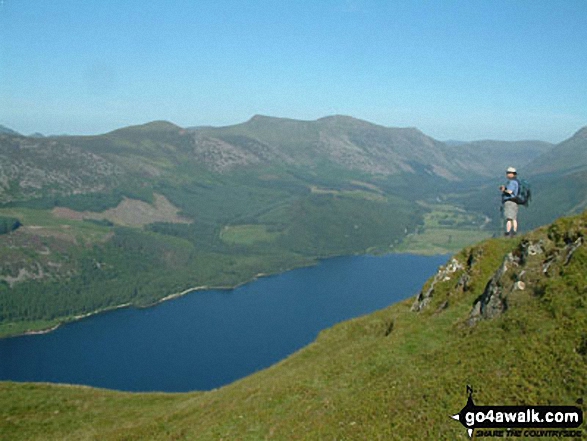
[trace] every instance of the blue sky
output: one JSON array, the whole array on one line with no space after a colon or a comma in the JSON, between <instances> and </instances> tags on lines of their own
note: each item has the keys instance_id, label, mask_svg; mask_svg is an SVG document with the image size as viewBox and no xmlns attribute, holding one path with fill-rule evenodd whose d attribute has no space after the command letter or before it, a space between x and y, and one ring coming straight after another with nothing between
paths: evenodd
<instances>
[{"instance_id":1,"label":"blue sky","mask_svg":"<svg viewBox=\"0 0 587 441\"><path fill-rule=\"evenodd\" d=\"M541 139L559 143L587 124L587 0L400 1L352 0L305 1L268 0L160 1L0 0L0 123L26 134L37 131L47 134L99 134L127 125L165 119L182 126L237 124L257 114L310 120L333 114L345 114L387 126L416 127L438 139Z\"/></svg>"}]
</instances>

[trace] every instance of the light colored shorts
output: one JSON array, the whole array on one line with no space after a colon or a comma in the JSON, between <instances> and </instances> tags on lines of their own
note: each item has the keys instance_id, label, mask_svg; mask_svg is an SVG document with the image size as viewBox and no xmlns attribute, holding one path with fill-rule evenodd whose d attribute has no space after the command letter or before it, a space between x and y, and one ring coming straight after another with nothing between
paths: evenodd
<instances>
[{"instance_id":1,"label":"light colored shorts","mask_svg":"<svg viewBox=\"0 0 587 441\"><path fill-rule=\"evenodd\" d=\"M518 208L518 204L512 201L505 201L503 206L504 210L503 211L505 219L513 220L517 220Z\"/></svg>"}]
</instances>

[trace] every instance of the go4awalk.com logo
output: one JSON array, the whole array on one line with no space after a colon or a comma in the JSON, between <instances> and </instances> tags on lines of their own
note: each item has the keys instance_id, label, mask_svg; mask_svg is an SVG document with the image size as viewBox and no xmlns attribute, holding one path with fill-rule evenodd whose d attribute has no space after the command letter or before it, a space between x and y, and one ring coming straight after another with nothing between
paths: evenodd
<instances>
[{"instance_id":1,"label":"go4awalk.com logo","mask_svg":"<svg viewBox=\"0 0 587 441\"><path fill-rule=\"evenodd\" d=\"M472 396L473 392L471 387L467 385L468 397L467 403L459 413L451 416L455 420L459 421L467 430L470 438L475 433L477 437L530 437L535 438L546 437L569 438L578 438L582 437L581 430L572 430L581 426L583 422L583 412L579 407L573 406L476 406Z\"/></svg>"}]
</instances>

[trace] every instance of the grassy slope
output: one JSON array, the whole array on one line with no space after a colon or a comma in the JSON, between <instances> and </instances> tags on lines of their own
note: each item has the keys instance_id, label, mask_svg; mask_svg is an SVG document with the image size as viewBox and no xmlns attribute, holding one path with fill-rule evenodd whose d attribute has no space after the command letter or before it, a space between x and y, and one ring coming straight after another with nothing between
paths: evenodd
<instances>
[{"instance_id":1,"label":"grassy slope","mask_svg":"<svg viewBox=\"0 0 587 441\"><path fill-rule=\"evenodd\" d=\"M565 173L587 169L587 158L584 153L587 142L587 126L576 132L573 136L557 145L554 149L538 157L527 166L533 175L555 173Z\"/></svg>"},{"instance_id":2,"label":"grassy slope","mask_svg":"<svg viewBox=\"0 0 587 441\"><path fill-rule=\"evenodd\" d=\"M586 312L587 246L579 247L567 265L556 263L549 271L550 277L528 277L526 290L509 295L509 308L505 314L470 327L466 323L471 307L503 260L504 255L517 247L520 241L495 239L462 251L456 257L460 262L470 262L468 289L462 290L461 270L437 285L431 306L420 313L410 311L411 301L406 301L370 315L343 323L321 333L314 343L274 366L223 388L209 392L184 394L131 394L68 386L0 383L0 431L10 439L106 439L251 439L468 439L462 426L448 417L463 408L466 400L465 384L473 384L477 404L572 404L587 393L587 316ZM547 253L528 260L528 274L540 274L541 261L563 249L567 239L586 236L587 212L579 217L561 220L547 230L536 231L525 237L535 243L540 240Z\"/></svg>"}]
</instances>

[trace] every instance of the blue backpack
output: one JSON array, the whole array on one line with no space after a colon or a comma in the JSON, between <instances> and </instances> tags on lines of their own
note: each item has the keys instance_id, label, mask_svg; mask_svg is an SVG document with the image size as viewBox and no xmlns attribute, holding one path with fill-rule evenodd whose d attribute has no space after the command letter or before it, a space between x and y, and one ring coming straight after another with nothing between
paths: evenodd
<instances>
[{"instance_id":1,"label":"blue backpack","mask_svg":"<svg viewBox=\"0 0 587 441\"><path fill-rule=\"evenodd\" d=\"M523 179L515 179L518 183L518 194L513 198L511 200L516 203L520 205L528 206L532 196L531 188L529 182Z\"/></svg>"}]
</instances>

